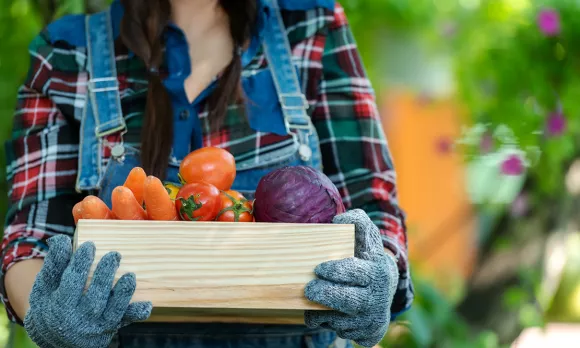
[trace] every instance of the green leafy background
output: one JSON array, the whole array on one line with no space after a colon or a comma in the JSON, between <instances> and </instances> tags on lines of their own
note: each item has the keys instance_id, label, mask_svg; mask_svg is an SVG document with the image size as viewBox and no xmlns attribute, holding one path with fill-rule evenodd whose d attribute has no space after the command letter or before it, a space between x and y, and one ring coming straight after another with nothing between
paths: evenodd
<instances>
[{"instance_id":1,"label":"green leafy background","mask_svg":"<svg viewBox=\"0 0 580 348\"><path fill-rule=\"evenodd\" d=\"M531 243L545 244L535 256L516 258L503 262L518 265L507 275L498 273L497 279L511 279L482 286L471 280L452 289L441 289L419 272L415 274L416 300L414 306L393 326L382 345L388 347L505 347L526 327L543 325L548 321L579 321L580 312L572 297L578 287L578 239L576 224L577 198L566 190L566 176L579 151L580 108L580 5L576 0L342 0L370 75L378 92L400 84L435 99L446 93L451 96L464 108L470 125L480 125L466 130L463 138L456 139L457 149L466 155L470 188L481 218L480 244L482 252L477 265L483 269L499 255L530 255L522 248ZM106 6L106 0L0 0L0 136L2 143L9 137L16 92L28 69L27 46L33 36L47 23L65 14L92 11ZM505 153L515 149L530 163L522 175L515 177L498 176L497 167ZM554 38L546 38L536 26L538 12L547 7L555 9L561 15L562 33ZM4 330L0 330L0 343L12 347L33 347L22 330L9 324L2 315ZM568 122L565 133L554 137L542 135L548 114L560 107ZM521 193L525 193L528 213L524 216L510 215L511 203ZM492 156L484 156L480 150L481 137L488 132L496 137ZM553 250L559 250L565 261L558 271L546 271ZM417 67L435 67L450 75L447 80L437 81L424 69ZM5 172L0 171L0 196L6 197ZM489 185L502 185L502 201L492 201L499 193ZM6 201L1 198L0 213L6 212ZM0 165L4 165L3 150L0 154Z\"/></svg>"}]
</instances>

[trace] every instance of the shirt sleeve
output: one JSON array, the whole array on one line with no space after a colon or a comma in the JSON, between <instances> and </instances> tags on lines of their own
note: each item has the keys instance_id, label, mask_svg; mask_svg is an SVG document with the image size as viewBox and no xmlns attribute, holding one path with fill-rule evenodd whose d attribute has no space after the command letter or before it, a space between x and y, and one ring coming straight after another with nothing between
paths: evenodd
<instances>
[{"instance_id":1,"label":"shirt sleeve","mask_svg":"<svg viewBox=\"0 0 580 348\"><path fill-rule=\"evenodd\" d=\"M388 145L377 108L374 92L365 71L352 33L347 21L343 8L337 3L334 13L334 17L329 26L322 55L322 75L320 79L318 98L312 116L320 140L324 171L336 185L340 192L347 209L359 208L364 210L380 229L383 237L384 246L394 253L397 258L400 278L391 311L395 317L410 307L414 297L414 291L410 276L408 257L408 247L404 211L398 206L396 175Z\"/></svg>"},{"instance_id":2,"label":"shirt sleeve","mask_svg":"<svg viewBox=\"0 0 580 348\"><path fill-rule=\"evenodd\" d=\"M17 317L11 306L5 290L4 275L16 262L29 259L44 258L48 249L46 241L49 237L63 233L72 236L74 232L73 205L81 199L75 190L75 186L78 157L78 126L70 125L49 95L51 81L53 76L51 58L53 49L45 36L41 34L33 40L29 48L31 62L28 74L18 93L12 135L5 145L6 154L9 207L7 214L1 250L2 264L0 275L0 296L11 321L22 324L22 319Z\"/></svg>"}]
</instances>

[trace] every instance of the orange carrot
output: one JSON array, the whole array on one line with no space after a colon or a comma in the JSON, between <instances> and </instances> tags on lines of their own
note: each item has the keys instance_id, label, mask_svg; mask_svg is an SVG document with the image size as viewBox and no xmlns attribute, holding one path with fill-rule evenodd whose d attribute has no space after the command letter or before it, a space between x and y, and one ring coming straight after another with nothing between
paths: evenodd
<instances>
[{"instance_id":1,"label":"orange carrot","mask_svg":"<svg viewBox=\"0 0 580 348\"><path fill-rule=\"evenodd\" d=\"M74 219L75 225L79 223L77 222L82 218L83 208L83 204L81 200L81 202L76 203L72 210L73 215Z\"/></svg>"},{"instance_id":2,"label":"orange carrot","mask_svg":"<svg viewBox=\"0 0 580 348\"><path fill-rule=\"evenodd\" d=\"M122 186L117 186L112 192L112 208L113 212L118 219L123 220L146 220L147 218L146 212L136 199L133 193L129 188Z\"/></svg>"},{"instance_id":3,"label":"orange carrot","mask_svg":"<svg viewBox=\"0 0 580 348\"><path fill-rule=\"evenodd\" d=\"M82 212L81 219L114 219L113 215L111 211L103 201L99 198L95 196L87 196L82 202Z\"/></svg>"},{"instance_id":4,"label":"orange carrot","mask_svg":"<svg viewBox=\"0 0 580 348\"><path fill-rule=\"evenodd\" d=\"M131 171L127 177L125 182L123 186L127 187L132 191L136 199L142 206L143 202L143 196L144 184L147 177L145 171L139 167L134 167Z\"/></svg>"},{"instance_id":5,"label":"orange carrot","mask_svg":"<svg viewBox=\"0 0 580 348\"><path fill-rule=\"evenodd\" d=\"M178 220L177 211L175 205L163 183L157 178L153 176L148 176L145 182L144 189L144 200L149 220L170 221Z\"/></svg>"}]
</instances>

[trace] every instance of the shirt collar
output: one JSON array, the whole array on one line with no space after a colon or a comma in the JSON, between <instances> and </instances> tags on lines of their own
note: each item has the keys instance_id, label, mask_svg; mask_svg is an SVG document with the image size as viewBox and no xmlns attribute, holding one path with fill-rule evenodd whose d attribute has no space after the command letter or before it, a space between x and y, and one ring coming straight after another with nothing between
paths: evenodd
<instances>
[{"instance_id":1,"label":"shirt collar","mask_svg":"<svg viewBox=\"0 0 580 348\"><path fill-rule=\"evenodd\" d=\"M245 66L250 63L250 62L259 49L263 33L265 17L269 11L270 5L265 0L257 0L258 6L258 14L256 30L254 37L252 37L249 47L245 49L242 55L242 65ZM113 0L110 8L112 23L113 35L116 40L120 34L120 26L124 13L124 8L120 0ZM182 31L170 22L169 26L179 32ZM129 57L133 57L135 53L130 50L128 52Z\"/></svg>"}]
</instances>

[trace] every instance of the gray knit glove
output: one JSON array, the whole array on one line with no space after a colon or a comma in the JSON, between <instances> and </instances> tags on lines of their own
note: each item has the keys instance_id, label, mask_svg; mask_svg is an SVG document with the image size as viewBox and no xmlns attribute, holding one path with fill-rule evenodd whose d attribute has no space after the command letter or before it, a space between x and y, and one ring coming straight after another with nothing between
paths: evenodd
<instances>
[{"instance_id":1,"label":"gray knit glove","mask_svg":"<svg viewBox=\"0 0 580 348\"><path fill-rule=\"evenodd\" d=\"M306 311L305 316L305 324L311 328L321 327L335 330L338 336L344 339L351 340L364 347L372 347L379 343L386 333L389 326L391 314L390 307L398 284L398 269L395 259L385 252L378 228L362 210L353 210L340 215L333 220L336 224L355 224L355 257L346 259L326 262L316 267L315 272L318 278L312 281L306 286L305 295L308 299L331 308L331 311Z\"/></svg>"},{"instance_id":2,"label":"gray knit glove","mask_svg":"<svg viewBox=\"0 0 580 348\"><path fill-rule=\"evenodd\" d=\"M85 294L84 291L90 269L95 257L95 246L92 242L83 243L73 255L71 240L68 236L60 235L49 239L49 250L43 266L35 281L30 297L30 308L24 320L24 326L31 339L41 348L107 348L118 329L134 322L145 320L150 316L152 305L147 302L130 302L136 286L135 276L131 274L124 274L113 287L114 277L119 265L121 257L118 253L112 252L105 255L98 264L95 270L93 279Z\"/></svg>"}]
</instances>

